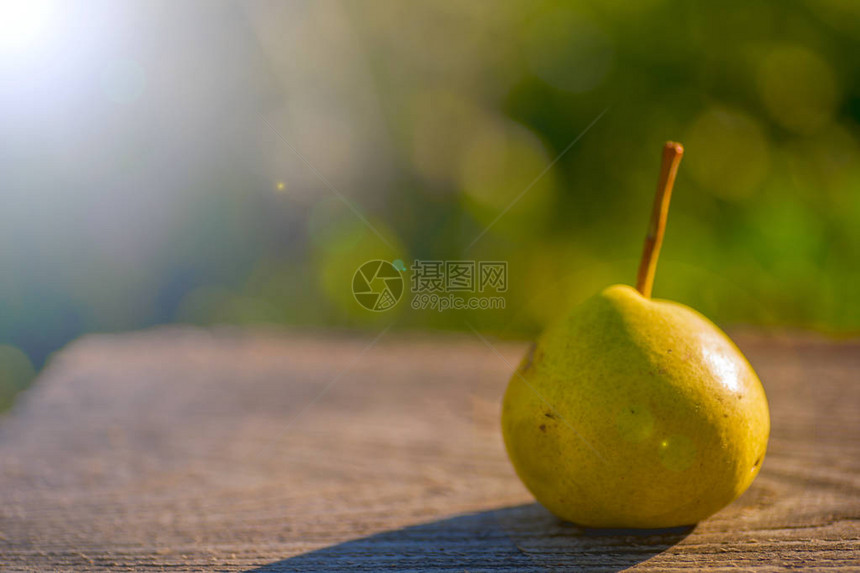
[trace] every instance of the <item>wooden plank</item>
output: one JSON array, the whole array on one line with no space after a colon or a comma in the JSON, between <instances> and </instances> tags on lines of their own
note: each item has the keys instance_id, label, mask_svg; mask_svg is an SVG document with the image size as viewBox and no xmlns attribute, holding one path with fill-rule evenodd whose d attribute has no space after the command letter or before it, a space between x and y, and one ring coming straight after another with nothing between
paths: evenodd
<instances>
[{"instance_id":1,"label":"wooden plank","mask_svg":"<svg viewBox=\"0 0 860 573\"><path fill-rule=\"evenodd\" d=\"M426 337L389 332L371 347L371 339L337 335L302 336L272 332L168 328L139 333L83 338L61 353L0 423L0 569L6 571L187 570L248 571L319 571L396 568L429 571L633 569L652 570L860 566L860 344L828 343L812 339L739 335L738 341L763 378L772 408L773 428L769 451L760 477L741 499L693 529L646 533L588 531L558 521L534 502L515 477L503 451L498 424L501 392L525 344L498 343L501 359L473 336Z\"/></svg>"}]
</instances>

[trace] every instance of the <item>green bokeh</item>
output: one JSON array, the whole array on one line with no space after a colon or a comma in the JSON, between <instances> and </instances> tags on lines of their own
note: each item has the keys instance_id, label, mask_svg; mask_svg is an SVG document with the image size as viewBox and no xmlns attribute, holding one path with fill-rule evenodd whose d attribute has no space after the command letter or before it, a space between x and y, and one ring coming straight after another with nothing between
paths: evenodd
<instances>
[{"instance_id":1,"label":"green bokeh","mask_svg":"<svg viewBox=\"0 0 860 573\"><path fill-rule=\"evenodd\" d=\"M247 14L190 1L177 16L136 3L128 19L155 31L129 40L132 48L101 66L109 72L121 64L134 71L134 98L90 94L61 73L36 97L21 86L0 103L17 113L4 131L8 153L0 157L6 184L0 219L0 342L22 349L38 367L55 350L83 332L134 329L167 322L361 328L467 329L466 322L508 337L529 337L569 307L609 283L634 281L664 140L680 140L685 148L653 295L687 303L726 327L739 324L773 328L804 328L845 335L860 332L860 82L860 10L849 0L693 3L670 0L639 2L365 2L297 4L289 10L248 9ZM508 260L510 280L504 311L413 311L407 293L394 311L370 314L352 299L349 282L358 265L374 259ZM0 367L16 373L4 387L20 386L20 357L0 353ZM534 184L546 167L605 109L607 113ZM224 40L216 43L194 35L191 30L216 29ZM278 137L258 120L262 117L278 128Z\"/></svg>"}]
</instances>

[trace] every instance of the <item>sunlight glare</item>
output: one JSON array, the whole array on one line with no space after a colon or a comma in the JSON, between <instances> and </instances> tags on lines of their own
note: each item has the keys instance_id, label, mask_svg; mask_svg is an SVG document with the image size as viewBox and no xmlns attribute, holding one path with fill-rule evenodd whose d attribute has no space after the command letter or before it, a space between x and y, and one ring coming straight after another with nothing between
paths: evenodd
<instances>
[{"instance_id":1,"label":"sunlight glare","mask_svg":"<svg viewBox=\"0 0 860 573\"><path fill-rule=\"evenodd\" d=\"M27 52L36 49L50 37L56 14L56 3L50 0L0 0L0 57L7 57L15 55L22 55Z\"/></svg>"}]
</instances>

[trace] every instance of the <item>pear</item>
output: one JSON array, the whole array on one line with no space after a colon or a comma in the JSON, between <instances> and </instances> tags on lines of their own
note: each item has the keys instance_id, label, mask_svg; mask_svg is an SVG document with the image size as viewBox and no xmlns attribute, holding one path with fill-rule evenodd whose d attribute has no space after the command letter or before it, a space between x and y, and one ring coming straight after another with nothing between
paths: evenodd
<instances>
[{"instance_id":1,"label":"pear","mask_svg":"<svg viewBox=\"0 0 860 573\"><path fill-rule=\"evenodd\" d=\"M561 519L596 528L663 528L695 524L721 509L743 493L758 474L764 458L770 426L767 398L755 371L731 340L707 318L682 304L650 298L672 188L683 148L672 141L664 147L663 166L636 288L613 284L586 301L541 335L510 380L503 402L502 426L507 452L519 477L539 502Z\"/></svg>"}]
</instances>

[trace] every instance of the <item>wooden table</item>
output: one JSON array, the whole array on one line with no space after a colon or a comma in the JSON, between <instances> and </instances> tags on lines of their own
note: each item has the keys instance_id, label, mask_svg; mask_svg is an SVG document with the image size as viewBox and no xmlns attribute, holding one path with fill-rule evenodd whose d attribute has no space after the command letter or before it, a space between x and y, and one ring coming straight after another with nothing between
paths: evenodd
<instances>
[{"instance_id":1,"label":"wooden table","mask_svg":"<svg viewBox=\"0 0 860 573\"><path fill-rule=\"evenodd\" d=\"M322 571L402 569L428 571L520 571L715 568L848 567L860 570L860 344L825 342L809 337L736 336L760 374L770 398L774 428L762 474L740 500L694 528L652 532L586 530L558 521L535 503L514 475L504 453L498 424L501 393L526 344L493 342L498 356L473 335L434 337L388 332L378 340L343 334L302 335L276 332L166 328L141 333L85 337L56 356L36 383L0 421L0 567L3 571L188 570L227 571Z\"/></svg>"}]
</instances>

